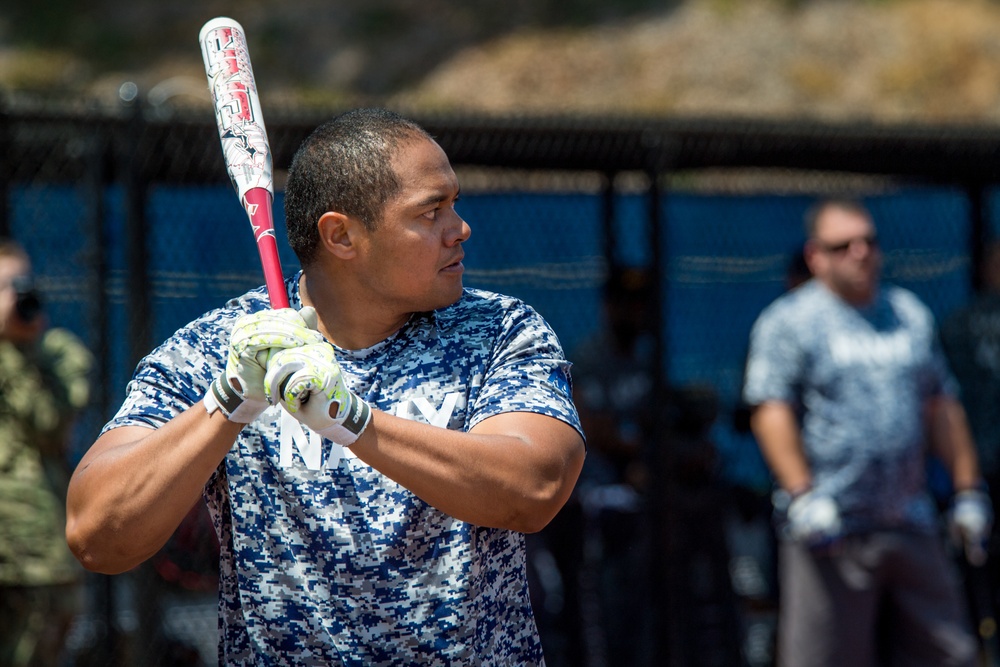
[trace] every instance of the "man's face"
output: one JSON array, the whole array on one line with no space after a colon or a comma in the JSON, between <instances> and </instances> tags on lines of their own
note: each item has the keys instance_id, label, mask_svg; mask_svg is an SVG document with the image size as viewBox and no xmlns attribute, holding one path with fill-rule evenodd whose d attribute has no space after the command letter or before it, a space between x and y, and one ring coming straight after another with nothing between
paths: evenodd
<instances>
[{"instance_id":1,"label":"man's face","mask_svg":"<svg viewBox=\"0 0 1000 667\"><path fill-rule=\"evenodd\" d=\"M38 327L36 322L24 322L16 313L17 292L13 283L15 278L30 275L31 268L29 263L23 258L15 256L0 257L0 336L18 342L26 342L36 337Z\"/></svg>"},{"instance_id":2,"label":"man's face","mask_svg":"<svg viewBox=\"0 0 1000 667\"><path fill-rule=\"evenodd\" d=\"M444 152L436 142L420 137L402 143L391 163L401 185L400 191L384 206L382 219L373 231L362 234L361 266L374 295L401 313L428 311L449 305L461 298L464 251L461 244L470 237L471 229L453 208L460 194L458 180Z\"/></svg>"},{"instance_id":3,"label":"man's face","mask_svg":"<svg viewBox=\"0 0 1000 667\"><path fill-rule=\"evenodd\" d=\"M882 261L882 255L878 244L874 226L868 217L857 212L830 206L822 212L816 223L815 237L807 242L806 250L809 267L817 278L845 300L855 305L867 305L873 301L877 290Z\"/></svg>"}]
</instances>

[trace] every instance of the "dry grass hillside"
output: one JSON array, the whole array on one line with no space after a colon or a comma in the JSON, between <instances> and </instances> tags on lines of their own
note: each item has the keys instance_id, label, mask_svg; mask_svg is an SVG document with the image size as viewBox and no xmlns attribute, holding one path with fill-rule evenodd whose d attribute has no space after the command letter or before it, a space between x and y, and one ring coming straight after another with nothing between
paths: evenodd
<instances>
[{"instance_id":1,"label":"dry grass hillside","mask_svg":"<svg viewBox=\"0 0 1000 667\"><path fill-rule=\"evenodd\" d=\"M8 90L38 92L60 90L101 99L113 98L120 82L133 79L168 103L208 103L195 39L199 25L212 15L231 14L245 25L264 101L300 104L334 104L371 99L422 110L470 110L495 113L693 115L947 122L1000 122L1000 2L989 0L692 0L677 2L627 0L602 4L580 0L564 3L513 0L507 3L388 0L348 0L338 3L260 1L238 5L211 0L197 11L137 0L119 13L111 11L104 23L80 9L62 35L44 22L34 43L26 45L18 22L31 18L27 9L0 14L0 86ZM94 12L108 12L116 2L100 0ZM144 35L147 39L128 41L120 35ZM100 36L118 25L115 39ZM559 7L570 7L572 15L559 15Z\"/></svg>"},{"instance_id":2,"label":"dry grass hillside","mask_svg":"<svg viewBox=\"0 0 1000 667\"><path fill-rule=\"evenodd\" d=\"M904 2L849 2L830 0L803 4L798 10L768 2L718 3L688 3L677 10L608 26L552 32L527 31L457 53L402 97L424 105L456 106L491 111L542 111L554 108L590 112L631 112L661 114L708 114L779 117L804 116L829 119L868 118L881 120L1000 121L1000 3L977 0L912 0Z\"/></svg>"}]
</instances>

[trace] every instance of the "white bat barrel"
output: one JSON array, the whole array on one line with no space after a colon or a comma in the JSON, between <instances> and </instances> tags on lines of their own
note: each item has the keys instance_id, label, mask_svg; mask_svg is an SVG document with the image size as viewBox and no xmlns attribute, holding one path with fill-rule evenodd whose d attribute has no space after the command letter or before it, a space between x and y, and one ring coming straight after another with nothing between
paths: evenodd
<instances>
[{"instance_id":1,"label":"white bat barrel","mask_svg":"<svg viewBox=\"0 0 1000 667\"><path fill-rule=\"evenodd\" d=\"M227 170L241 201L248 190L259 187L264 188L273 195L272 161L244 31L239 22L227 17L218 17L207 22L201 29L199 39L213 101L215 106L215 113Z\"/></svg>"},{"instance_id":2,"label":"white bat barrel","mask_svg":"<svg viewBox=\"0 0 1000 667\"><path fill-rule=\"evenodd\" d=\"M274 230L272 211L273 194L272 161L244 31L239 22L227 17L218 17L207 22L200 31L199 39L218 126L226 168L241 203L249 217L262 264L267 289L272 308L287 308L288 303Z\"/></svg>"}]
</instances>

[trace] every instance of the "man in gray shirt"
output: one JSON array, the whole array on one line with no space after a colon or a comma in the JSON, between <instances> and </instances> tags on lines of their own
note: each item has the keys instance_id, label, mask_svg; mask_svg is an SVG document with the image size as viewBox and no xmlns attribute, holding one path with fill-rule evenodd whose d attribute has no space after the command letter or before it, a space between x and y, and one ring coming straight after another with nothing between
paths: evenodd
<instances>
[{"instance_id":1,"label":"man in gray shirt","mask_svg":"<svg viewBox=\"0 0 1000 667\"><path fill-rule=\"evenodd\" d=\"M933 316L912 292L880 283L882 258L870 213L853 201L824 201L807 216L806 260L815 278L778 299L761 314L751 333L744 399L753 407L752 428L776 481L775 508L780 539L781 613L778 650L783 666L971 665L977 652L951 564L940 540L937 510L926 488L925 453L932 450L950 470L956 497L948 519L971 559L979 557L992 518L964 412L955 395L956 387L938 347Z\"/></svg>"}]
</instances>

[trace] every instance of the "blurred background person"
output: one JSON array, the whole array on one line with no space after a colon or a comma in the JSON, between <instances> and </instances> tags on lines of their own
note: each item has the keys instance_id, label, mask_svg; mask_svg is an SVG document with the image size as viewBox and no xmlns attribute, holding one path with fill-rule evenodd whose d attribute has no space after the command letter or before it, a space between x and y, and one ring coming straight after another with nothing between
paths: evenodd
<instances>
[{"instance_id":1,"label":"blurred background person","mask_svg":"<svg viewBox=\"0 0 1000 667\"><path fill-rule=\"evenodd\" d=\"M822 201L807 213L805 255L814 279L776 300L762 312L751 332L744 398L753 407L752 429L778 485L774 498L779 537L780 607L778 664L794 667L858 665L974 665L976 649L955 574L939 534L939 515L927 487L925 454L930 447L949 470L955 495L951 521L972 555L991 518L965 416L938 342L932 313L909 291L880 283L882 257L872 216L859 202Z\"/></svg>"},{"instance_id":2,"label":"blurred background person","mask_svg":"<svg viewBox=\"0 0 1000 667\"><path fill-rule=\"evenodd\" d=\"M92 355L76 336L66 329L50 328L32 281L30 259L19 244L4 238L0 242L0 664L5 667L58 665L65 639L78 607L82 571L69 551L65 538L65 494L69 473L67 450L75 417L88 401Z\"/></svg>"},{"instance_id":3,"label":"blurred background person","mask_svg":"<svg viewBox=\"0 0 1000 667\"><path fill-rule=\"evenodd\" d=\"M1000 242L993 241L984 248L980 291L968 304L952 313L944 322L941 329L942 347L961 389L960 397L967 414L977 451L981 470L992 499L994 516L1000 511L997 505L1000 486ZM972 609L981 618L994 618L999 597L997 588L1000 577L1000 541L995 523L986 545L988 559L982 568L965 571ZM987 623L979 628L986 648L997 654L996 625Z\"/></svg>"},{"instance_id":4,"label":"blurred background person","mask_svg":"<svg viewBox=\"0 0 1000 667\"><path fill-rule=\"evenodd\" d=\"M645 444L653 428L654 353L654 275L644 268L616 267L611 271L604 289L604 322L598 331L579 345L572 353L574 388L578 400L584 404L587 414L585 421L589 442L588 460L578 486L583 490L590 487L624 484L632 490L639 490L645 485L647 474L643 460Z\"/></svg>"},{"instance_id":5,"label":"blurred background person","mask_svg":"<svg viewBox=\"0 0 1000 667\"><path fill-rule=\"evenodd\" d=\"M632 665L644 645L634 620L642 603L645 578L644 542L641 514L641 493L648 477L644 459L653 424L654 356L653 323L653 273L645 268L613 267L602 290L603 320L599 329L571 352L574 398L587 439L588 451L583 470L570 500L546 529L529 541L538 576L533 596L538 607L540 629L549 667L612 664ZM552 563L554 576L546 579L536 564Z\"/></svg>"},{"instance_id":6,"label":"blurred background person","mask_svg":"<svg viewBox=\"0 0 1000 667\"><path fill-rule=\"evenodd\" d=\"M990 488L994 490L1000 487L1000 243L994 241L985 249L982 270L982 290L964 307L959 309L947 318L941 328L942 347L961 390L961 398L977 450L981 471Z\"/></svg>"}]
</instances>

